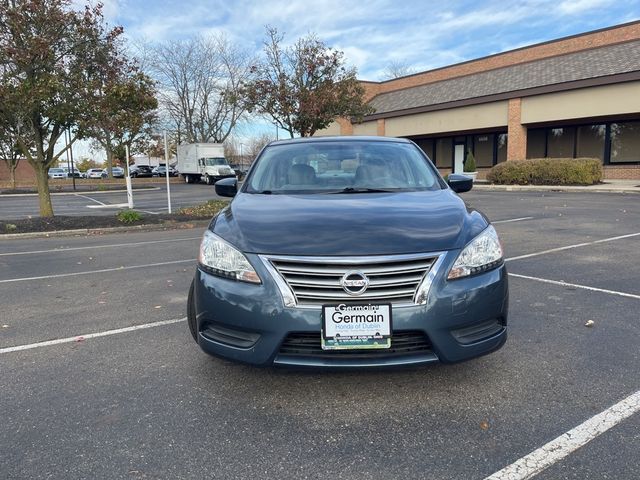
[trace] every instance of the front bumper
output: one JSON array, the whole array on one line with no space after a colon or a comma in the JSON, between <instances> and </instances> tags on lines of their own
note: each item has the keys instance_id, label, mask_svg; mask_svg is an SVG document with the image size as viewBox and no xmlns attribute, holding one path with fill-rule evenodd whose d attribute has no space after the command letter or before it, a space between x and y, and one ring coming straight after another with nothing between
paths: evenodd
<instances>
[{"instance_id":1,"label":"front bumper","mask_svg":"<svg viewBox=\"0 0 640 480\"><path fill-rule=\"evenodd\" d=\"M393 307L392 349L368 351L364 353L353 351L320 351L321 309L284 307L280 292L269 273L255 255L247 255L263 282L257 285L220 278L197 269L195 277L194 301L199 345L207 353L237 361L266 366L270 365L345 368L419 365L439 361L449 363L463 361L489 353L500 348L506 340L507 333L508 295L507 273L504 265L483 274L447 282L446 276L459 251L446 252L444 260L432 284L426 305Z\"/></svg>"}]
</instances>

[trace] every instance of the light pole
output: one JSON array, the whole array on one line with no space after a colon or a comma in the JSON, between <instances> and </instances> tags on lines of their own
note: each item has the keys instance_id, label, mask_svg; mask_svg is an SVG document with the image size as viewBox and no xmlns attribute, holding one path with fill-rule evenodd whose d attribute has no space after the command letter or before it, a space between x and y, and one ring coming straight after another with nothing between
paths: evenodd
<instances>
[{"instance_id":1,"label":"light pole","mask_svg":"<svg viewBox=\"0 0 640 480\"><path fill-rule=\"evenodd\" d=\"M240 143L240 168L242 174L244 171L244 163L243 150L244 144L242 143Z\"/></svg>"},{"instance_id":2,"label":"light pole","mask_svg":"<svg viewBox=\"0 0 640 480\"><path fill-rule=\"evenodd\" d=\"M72 152L72 148L69 144L71 140L70 130L65 128L64 133L64 137L66 150L67 166L68 171L71 175L73 187L74 192L76 189L75 178L75 174L74 170Z\"/></svg>"}]
</instances>

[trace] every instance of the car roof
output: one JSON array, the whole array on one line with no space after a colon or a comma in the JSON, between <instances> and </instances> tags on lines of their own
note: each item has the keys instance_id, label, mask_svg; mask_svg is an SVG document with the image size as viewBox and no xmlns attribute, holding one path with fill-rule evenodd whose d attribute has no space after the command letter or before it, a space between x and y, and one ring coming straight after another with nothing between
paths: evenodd
<instances>
[{"instance_id":1,"label":"car roof","mask_svg":"<svg viewBox=\"0 0 640 480\"><path fill-rule=\"evenodd\" d=\"M334 142L338 141L343 142L370 142L393 143L412 143L408 139L392 137L372 136L324 136L320 137L303 137L291 139L277 140L269 143L269 145L283 145L303 143L317 143Z\"/></svg>"}]
</instances>

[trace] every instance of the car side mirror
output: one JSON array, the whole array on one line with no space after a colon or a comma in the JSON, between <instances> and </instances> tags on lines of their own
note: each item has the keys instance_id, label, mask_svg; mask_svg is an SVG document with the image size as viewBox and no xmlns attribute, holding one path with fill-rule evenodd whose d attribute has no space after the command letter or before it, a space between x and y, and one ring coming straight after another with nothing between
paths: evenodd
<instances>
[{"instance_id":1,"label":"car side mirror","mask_svg":"<svg viewBox=\"0 0 640 480\"><path fill-rule=\"evenodd\" d=\"M214 186L216 194L222 197L234 197L237 193L237 178L226 178L220 180L216 182Z\"/></svg>"},{"instance_id":2,"label":"car side mirror","mask_svg":"<svg viewBox=\"0 0 640 480\"><path fill-rule=\"evenodd\" d=\"M473 179L465 175L455 174L450 174L447 179L447 183L454 192L458 193L462 193L467 192L471 190L473 185Z\"/></svg>"}]
</instances>

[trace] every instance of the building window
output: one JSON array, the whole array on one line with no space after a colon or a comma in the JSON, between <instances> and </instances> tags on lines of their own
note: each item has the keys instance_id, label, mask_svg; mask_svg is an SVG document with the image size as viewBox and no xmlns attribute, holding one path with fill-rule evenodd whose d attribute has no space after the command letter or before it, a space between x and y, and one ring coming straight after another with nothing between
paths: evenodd
<instances>
[{"instance_id":1,"label":"building window","mask_svg":"<svg viewBox=\"0 0 640 480\"><path fill-rule=\"evenodd\" d=\"M575 131L575 127L564 127L562 128L552 128L548 130L547 145L547 157L552 158L574 158Z\"/></svg>"},{"instance_id":2,"label":"building window","mask_svg":"<svg viewBox=\"0 0 640 480\"><path fill-rule=\"evenodd\" d=\"M473 150L477 168L478 167L492 167L494 163L494 134L473 135Z\"/></svg>"},{"instance_id":3,"label":"building window","mask_svg":"<svg viewBox=\"0 0 640 480\"><path fill-rule=\"evenodd\" d=\"M613 123L610 125L611 135L610 163L619 163L640 162L640 121L635 122Z\"/></svg>"},{"instance_id":4,"label":"building window","mask_svg":"<svg viewBox=\"0 0 640 480\"><path fill-rule=\"evenodd\" d=\"M497 134L496 143L496 163L500 163L506 161L507 157L507 151L508 133Z\"/></svg>"},{"instance_id":5,"label":"building window","mask_svg":"<svg viewBox=\"0 0 640 480\"><path fill-rule=\"evenodd\" d=\"M527 133L527 155L526 153L528 159L543 158L546 156L546 129L542 128L543 129L529 129Z\"/></svg>"},{"instance_id":6,"label":"building window","mask_svg":"<svg viewBox=\"0 0 640 480\"><path fill-rule=\"evenodd\" d=\"M604 159L606 131L606 125L601 124L599 125L587 125L578 127L576 131L576 156L582 158L586 157L591 158L597 158L603 161Z\"/></svg>"},{"instance_id":7,"label":"building window","mask_svg":"<svg viewBox=\"0 0 640 480\"><path fill-rule=\"evenodd\" d=\"M415 141L418 146L422 149L432 162L435 162L434 155L434 140L432 139L419 139Z\"/></svg>"},{"instance_id":8,"label":"building window","mask_svg":"<svg viewBox=\"0 0 640 480\"><path fill-rule=\"evenodd\" d=\"M452 138L440 138L436 140L435 150L435 154L436 166L440 168L452 168L453 160L453 145Z\"/></svg>"}]
</instances>

